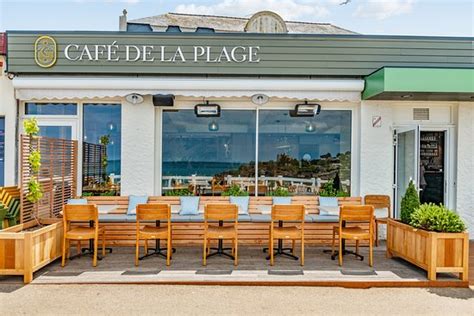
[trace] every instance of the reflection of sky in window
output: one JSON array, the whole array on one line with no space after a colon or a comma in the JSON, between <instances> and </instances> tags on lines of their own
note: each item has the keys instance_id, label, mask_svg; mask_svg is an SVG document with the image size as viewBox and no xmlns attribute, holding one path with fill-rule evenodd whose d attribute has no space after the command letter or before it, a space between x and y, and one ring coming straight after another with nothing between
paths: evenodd
<instances>
[{"instance_id":1,"label":"reflection of sky in window","mask_svg":"<svg viewBox=\"0 0 474 316\"><path fill-rule=\"evenodd\" d=\"M83 140L90 143L99 144L100 137L106 135L110 135L110 143L107 147L108 160L120 160L121 156L121 108L120 104L84 104L83 112L84 119Z\"/></svg>"}]
</instances>

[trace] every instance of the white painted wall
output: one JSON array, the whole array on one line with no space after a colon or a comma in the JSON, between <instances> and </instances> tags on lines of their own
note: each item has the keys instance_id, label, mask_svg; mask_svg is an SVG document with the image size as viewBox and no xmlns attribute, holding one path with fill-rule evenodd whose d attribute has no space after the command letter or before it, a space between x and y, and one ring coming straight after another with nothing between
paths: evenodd
<instances>
[{"instance_id":1,"label":"white painted wall","mask_svg":"<svg viewBox=\"0 0 474 316\"><path fill-rule=\"evenodd\" d=\"M16 115L17 109L16 100L14 96L14 91L11 80L7 78L6 74L4 73L5 63L4 57L0 55L0 60L3 64L0 74L0 115L5 117L5 186L11 186L16 184L15 173L16 167L15 169L16 161L15 163L16 151L15 141L16 129Z\"/></svg>"},{"instance_id":2,"label":"white painted wall","mask_svg":"<svg viewBox=\"0 0 474 316\"><path fill-rule=\"evenodd\" d=\"M460 103L458 109L458 131L457 170L457 189L456 210L467 223L471 239L474 238L474 168L474 103L467 103Z\"/></svg>"},{"instance_id":3,"label":"white painted wall","mask_svg":"<svg viewBox=\"0 0 474 316\"><path fill-rule=\"evenodd\" d=\"M141 195L145 194L149 195L153 195L154 191L154 178L155 154L154 150L155 142L155 108L152 102L151 96L147 96L142 104L132 105L123 98L122 105L122 151L121 174L121 195L125 195L136 194Z\"/></svg>"}]
</instances>

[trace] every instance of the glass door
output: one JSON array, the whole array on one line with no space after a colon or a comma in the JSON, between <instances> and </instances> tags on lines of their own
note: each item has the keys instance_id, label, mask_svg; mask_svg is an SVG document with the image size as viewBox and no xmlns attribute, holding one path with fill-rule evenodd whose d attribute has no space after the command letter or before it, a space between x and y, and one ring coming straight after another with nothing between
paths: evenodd
<instances>
[{"instance_id":1,"label":"glass door","mask_svg":"<svg viewBox=\"0 0 474 316\"><path fill-rule=\"evenodd\" d=\"M420 133L419 126L412 126L408 127L400 128L395 129L394 134L395 164L394 189L395 203L394 207L395 213L395 217L399 218L401 201L411 180L414 184L418 190L418 172L419 150L419 137Z\"/></svg>"}]
</instances>

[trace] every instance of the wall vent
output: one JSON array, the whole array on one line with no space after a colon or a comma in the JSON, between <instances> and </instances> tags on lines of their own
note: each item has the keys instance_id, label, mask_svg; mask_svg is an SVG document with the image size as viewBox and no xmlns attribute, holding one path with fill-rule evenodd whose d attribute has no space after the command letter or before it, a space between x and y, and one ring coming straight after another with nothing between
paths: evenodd
<instances>
[{"instance_id":1,"label":"wall vent","mask_svg":"<svg viewBox=\"0 0 474 316\"><path fill-rule=\"evenodd\" d=\"M429 114L429 108L414 108L413 111L413 120L417 121L424 120L428 120L430 119Z\"/></svg>"}]
</instances>

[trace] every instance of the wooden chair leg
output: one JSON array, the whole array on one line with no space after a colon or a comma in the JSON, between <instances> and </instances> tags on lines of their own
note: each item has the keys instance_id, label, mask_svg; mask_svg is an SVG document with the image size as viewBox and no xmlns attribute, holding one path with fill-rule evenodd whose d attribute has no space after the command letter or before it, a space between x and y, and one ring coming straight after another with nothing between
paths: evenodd
<instances>
[{"instance_id":1,"label":"wooden chair leg","mask_svg":"<svg viewBox=\"0 0 474 316\"><path fill-rule=\"evenodd\" d=\"M373 267L373 240L374 239L370 238L369 243L369 266L372 267Z\"/></svg>"},{"instance_id":2,"label":"wooden chair leg","mask_svg":"<svg viewBox=\"0 0 474 316\"><path fill-rule=\"evenodd\" d=\"M139 264L139 242L138 235L136 239L135 256L135 266L138 266Z\"/></svg>"},{"instance_id":3,"label":"wooden chair leg","mask_svg":"<svg viewBox=\"0 0 474 316\"><path fill-rule=\"evenodd\" d=\"M144 244L145 255L149 254L148 253L148 239L145 239L145 246Z\"/></svg>"},{"instance_id":4,"label":"wooden chair leg","mask_svg":"<svg viewBox=\"0 0 474 316\"><path fill-rule=\"evenodd\" d=\"M335 236L336 232L334 228L333 230L332 237L332 251L331 255L334 256L335 252Z\"/></svg>"},{"instance_id":5,"label":"wooden chair leg","mask_svg":"<svg viewBox=\"0 0 474 316\"><path fill-rule=\"evenodd\" d=\"M235 241L234 252L234 266L238 266L238 241L236 237Z\"/></svg>"},{"instance_id":6,"label":"wooden chair leg","mask_svg":"<svg viewBox=\"0 0 474 316\"><path fill-rule=\"evenodd\" d=\"M81 254L81 242L79 239L77 242L77 249L76 247L77 251L77 254Z\"/></svg>"},{"instance_id":7,"label":"wooden chair leg","mask_svg":"<svg viewBox=\"0 0 474 316\"><path fill-rule=\"evenodd\" d=\"M304 266L304 237L302 237L301 240L301 266Z\"/></svg>"},{"instance_id":8,"label":"wooden chair leg","mask_svg":"<svg viewBox=\"0 0 474 316\"><path fill-rule=\"evenodd\" d=\"M63 267L65 266L66 254L66 239L67 238L63 237L62 244L62 259L61 266Z\"/></svg>"},{"instance_id":9,"label":"wooden chair leg","mask_svg":"<svg viewBox=\"0 0 474 316\"><path fill-rule=\"evenodd\" d=\"M270 255L270 265L273 266L274 264L274 259L273 242L273 238L271 238L270 241L269 249Z\"/></svg>"},{"instance_id":10,"label":"wooden chair leg","mask_svg":"<svg viewBox=\"0 0 474 316\"><path fill-rule=\"evenodd\" d=\"M379 235L378 231L379 227L379 223L377 221L375 224L375 244L377 248L379 245L378 235Z\"/></svg>"},{"instance_id":11,"label":"wooden chair leg","mask_svg":"<svg viewBox=\"0 0 474 316\"><path fill-rule=\"evenodd\" d=\"M93 263L93 267L96 267L97 265L97 260L98 244L98 237L97 235L94 239L94 246Z\"/></svg>"},{"instance_id":12,"label":"wooden chair leg","mask_svg":"<svg viewBox=\"0 0 474 316\"><path fill-rule=\"evenodd\" d=\"M206 235L204 239L203 250L203 263L202 261L203 266L206 266L207 262L206 264L207 254L207 237Z\"/></svg>"},{"instance_id":13,"label":"wooden chair leg","mask_svg":"<svg viewBox=\"0 0 474 316\"><path fill-rule=\"evenodd\" d=\"M292 255L295 255L295 241L293 238L292 243Z\"/></svg>"},{"instance_id":14,"label":"wooden chair leg","mask_svg":"<svg viewBox=\"0 0 474 316\"><path fill-rule=\"evenodd\" d=\"M341 235L339 235L339 252L338 256L339 266L342 266L343 262L343 257L342 240Z\"/></svg>"},{"instance_id":15,"label":"wooden chair leg","mask_svg":"<svg viewBox=\"0 0 474 316\"><path fill-rule=\"evenodd\" d=\"M359 254L359 240L356 240L356 254Z\"/></svg>"},{"instance_id":16,"label":"wooden chair leg","mask_svg":"<svg viewBox=\"0 0 474 316\"><path fill-rule=\"evenodd\" d=\"M66 241L66 256L68 260L70 257L70 242L71 242L68 238Z\"/></svg>"},{"instance_id":17,"label":"wooden chair leg","mask_svg":"<svg viewBox=\"0 0 474 316\"><path fill-rule=\"evenodd\" d=\"M106 242L105 231L102 237L102 256L105 257L106 253Z\"/></svg>"},{"instance_id":18,"label":"wooden chair leg","mask_svg":"<svg viewBox=\"0 0 474 316\"><path fill-rule=\"evenodd\" d=\"M168 238L167 243L167 260L166 265L169 266L170 264L172 249L171 244L171 240L172 239Z\"/></svg>"}]
</instances>

